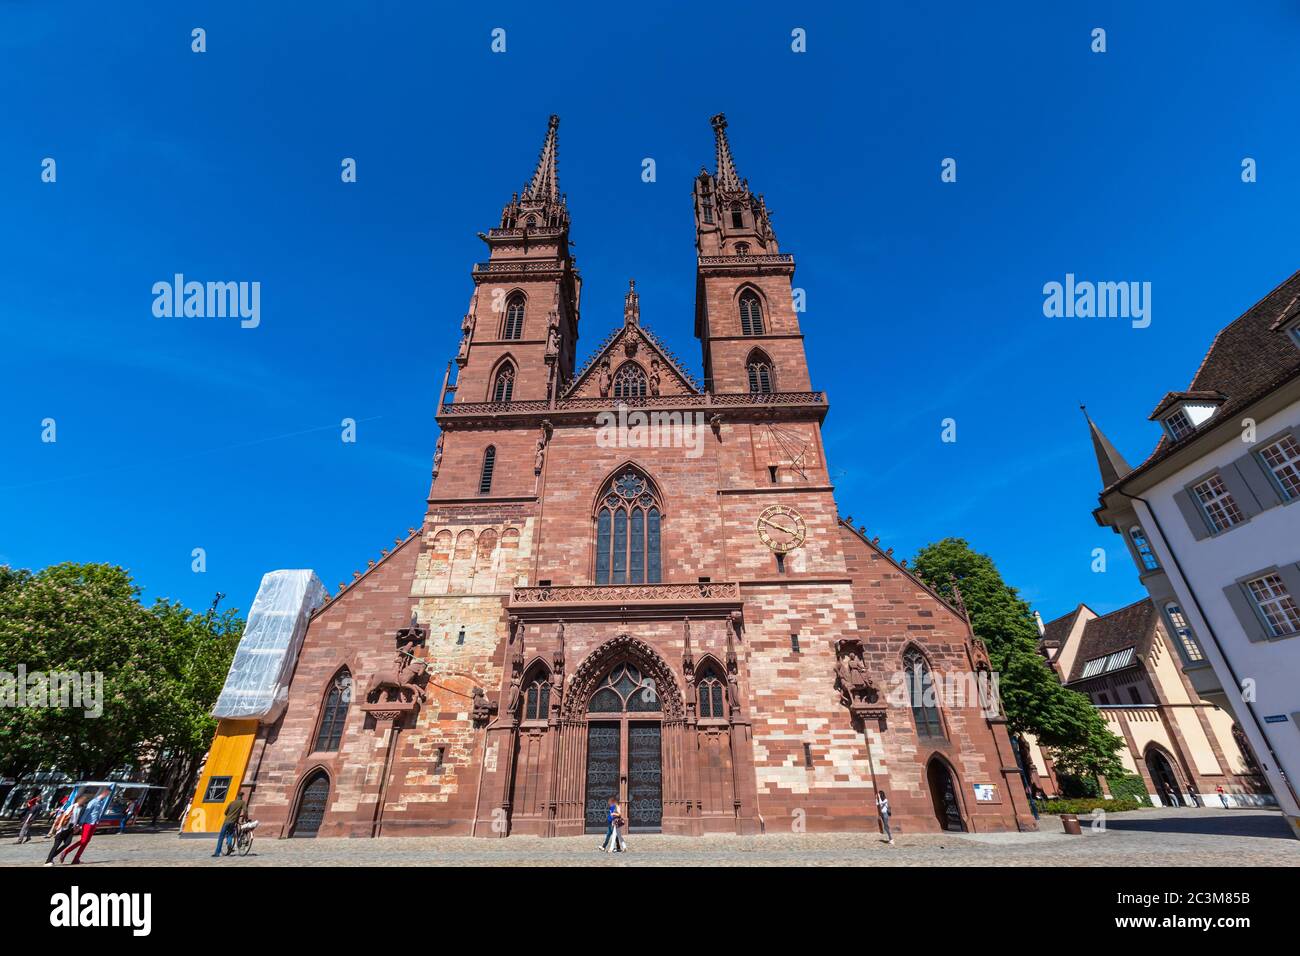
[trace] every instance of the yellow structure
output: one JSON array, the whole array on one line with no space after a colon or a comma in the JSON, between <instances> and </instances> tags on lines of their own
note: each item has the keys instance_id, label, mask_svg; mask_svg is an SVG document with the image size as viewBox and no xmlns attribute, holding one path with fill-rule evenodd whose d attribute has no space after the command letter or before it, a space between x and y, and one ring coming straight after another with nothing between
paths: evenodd
<instances>
[{"instance_id":1,"label":"yellow structure","mask_svg":"<svg viewBox=\"0 0 1300 956\"><path fill-rule=\"evenodd\" d=\"M182 835L215 834L220 830L226 808L236 797L247 770L259 723L257 719L220 719L205 765L199 776L196 790L182 826Z\"/></svg>"}]
</instances>

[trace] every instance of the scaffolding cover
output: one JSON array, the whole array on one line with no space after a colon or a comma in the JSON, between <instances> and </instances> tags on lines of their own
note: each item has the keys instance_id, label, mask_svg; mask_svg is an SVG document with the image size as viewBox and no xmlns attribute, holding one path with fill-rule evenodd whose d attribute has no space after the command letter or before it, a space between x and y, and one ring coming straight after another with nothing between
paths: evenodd
<instances>
[{"instance_id":1,"label":"scaffolding cover","mask_svg":"<svg viewBox=\"0 0 1300 956\"><path fill-rule=\"evenodd\" d=\"M243 635L237 648L224 685L213 711L213 716L220 718L275 720L286 706L288 686L305 634L311 614L328 599L328 593L312 570L277 570L264 575L248 616Z\"/></svg>"}]
</instances>

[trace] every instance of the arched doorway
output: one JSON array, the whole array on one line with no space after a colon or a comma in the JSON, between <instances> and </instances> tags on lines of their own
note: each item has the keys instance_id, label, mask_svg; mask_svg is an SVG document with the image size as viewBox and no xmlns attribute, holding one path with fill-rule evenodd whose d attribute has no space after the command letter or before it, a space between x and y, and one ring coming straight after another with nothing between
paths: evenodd
<instances>
[{"instance_id":1,"label":"arched doorway","mask_svg":"<svg viewBox=\"0 0 1300 956\"><path fill-rule=\"evenodd\" d=\"M937 822L942 830L957 832L964 832L966 828L963 822L955 780L953 775L945 761L936 756L930 760L927 770L927 780Z\"/></svg>"},{"instance_id":2,"label":"arched doorway","mask_svg":"<svg viewBox=\"0 0 1300 956\"><path fill-rule=\"evenodd\" d=\"M317 835L327 806L330 787L329 778L324 770L318 769L309 776L303 786L290 836L295 837L311 838Z\"/></svg>"},{"instance_id":3,"label":"arched doorway","mask_svg":"<svg viewBox=\"0 0 1300 956\"><path fill-rule=\"evenodd\" d=\"M623 807L629 830L655 833L661 828L663 812L662 783L662 702L655 681L644 674L633 660L623 660L613 665L596 685L587 702L587 751L584 808L584 824L587 832L604 832L607 824L607 807L610 796L616 798Z\"/></svg>"},{"instance_id":4,"label":"arched doorway","mask_svg":"<svg viewBox=\"0 0 1300 956\"><path fill-rule=\"evenodd\" d=\"M1145 759L1148 771L1156 792L1163 803L1169 803L1173 806L1183 806L1183 797L1177 776L1169 760L1160 748L1152 745L1147 748Z\"/></svg>"}]
</instances>

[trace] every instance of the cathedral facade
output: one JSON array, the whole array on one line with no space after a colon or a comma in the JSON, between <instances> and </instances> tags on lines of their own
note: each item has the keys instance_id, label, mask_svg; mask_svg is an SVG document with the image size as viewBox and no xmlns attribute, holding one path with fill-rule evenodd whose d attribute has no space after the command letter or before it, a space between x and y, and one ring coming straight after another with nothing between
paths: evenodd
<instances>
[{"instance_id":1,"label":"cathedral facade","mask_svg":"<svg viewBox=\"0 0 1300 956\"><path fill-rule=\"evenodd\" d=\"M534 175L485 235L487 258L475 266L460 348L443 381L432 482L423 522L313 614L298 658L283 715L253 730L243 780L264 833L299 836L579 834L604 829L607 798L620 799L632 831L680 834L875 830L877 791L888 791L896 831L1009 830L1034 826L1005 724L985 700L942 693L988 667L963 611L932 591L837 511L820 432L829 405L810 380L794 288L795 258L780 250L766 203L737 172L722 115L714 118L715 172L701 171L692 188L697 252L695 331L703 351L700 383L642 322L639 294L629 287L620 321L586 362L577 362L582 281L570 251L570 216L558 183L557 119L552 116Z\"/></svg>"}]
</instances>

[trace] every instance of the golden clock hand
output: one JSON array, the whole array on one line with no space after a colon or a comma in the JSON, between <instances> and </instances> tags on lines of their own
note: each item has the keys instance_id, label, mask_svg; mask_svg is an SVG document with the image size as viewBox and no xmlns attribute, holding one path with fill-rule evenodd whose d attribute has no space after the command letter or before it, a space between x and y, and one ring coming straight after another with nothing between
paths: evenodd
<instances>
[{"instance_id":1,"label":"golden clock hand","mask_svg":"<svg viewBox=\"0 0 1300 956\"><path fill-rule=\"evenodd\" d=\"M797 531L793 529L783 526L767 518L762 518L761 520L766 523L775 528L793 536L797 536Z\"/></svg>"}]
</instances>

